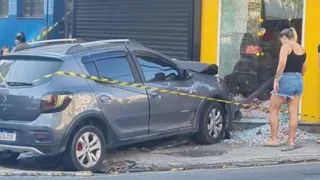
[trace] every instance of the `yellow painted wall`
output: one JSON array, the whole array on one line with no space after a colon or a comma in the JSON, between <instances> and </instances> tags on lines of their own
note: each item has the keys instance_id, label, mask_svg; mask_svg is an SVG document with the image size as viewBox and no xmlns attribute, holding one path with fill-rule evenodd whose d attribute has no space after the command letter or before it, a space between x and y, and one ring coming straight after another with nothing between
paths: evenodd
<instances>
[{"instance_id":1,"label":"yellow painted wall","mask_svg":"<svg viewBox=\"0 0 320 180\"><path fill-rule=\"evenodd\" d=\"M217 53L218 55L217 48L218 35L219 15L219 0L202 0L202 15L201 19L202 23L201 30L201 62L208 63L216 64L217 62Z\"/></svg>"},{"instance_id":2,"label":"yellow painted wall","mask_svg":"<svg viewBox=\"0 0 320 180\"><path fill-rule=\"evenodd\" d=\"M306 23L304 32L305 34L305 47L307 54L307 58L308 68L304 78L305 87L304 90L304 94L302 98L302 114L305 114L320 117L320 72L317 57L317 47L320 42L320 25L319 21L320 13L319 11L320 7L320 0L306 0L306 14L305 23ZM208 63L217 63L218 50L217 45L218 41L219 15L219 0L202 0L202 15L201 38L201 62ZM308 122L316 123L320 123L320 118L302 117L302 119Z\"/></svg>"},{"instance_id":3,"label":"yellow painted wall","mask_svg":"<svg viewBox=\"0 0 320 180\"><path fill-rule=\"evenodd\" d=\"M302 114L314 115L320 117L320 74L317 57L317 48L320 41L320 23L319 19L320 15L320 0L306 0L306 17L305 21L306 25L304 33L305 33L305 47L307 54L307 67L308 65L307 71L305 75L304 80L305 85L304 92L302 99ZM320 123L320 119L308 117L302 117L305 121L316 123Z\"/></svg>"}]
</instances>

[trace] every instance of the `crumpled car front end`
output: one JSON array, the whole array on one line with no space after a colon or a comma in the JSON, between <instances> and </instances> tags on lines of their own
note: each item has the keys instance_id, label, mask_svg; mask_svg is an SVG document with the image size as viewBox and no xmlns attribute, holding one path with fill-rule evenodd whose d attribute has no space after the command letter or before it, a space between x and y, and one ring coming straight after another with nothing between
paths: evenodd
<instances>
[{"instance_id":1,"label":"crumpled car front end","mask_svg":"<svg viewBox=\"0 0 320 180\"><path fill-rule=\"evenodd\" d=\"M237 103L232 93L229 89L226 83L223 79L218 77L218 66L215 64L208 64L199 62L189 61L176 61L177 64L182 68L190 70L190 71L201 75L202 74L210 77L210 80L213 75L214 77L213 81L209 81L209 82L216 83L220 90L226 94L226 100L234 103L225 103L229 105L228 112L228 118L227 126L226 126L228 131L232 130L232 122L241 120L242 116L241 112L240 111L240 106L235 104Z\"/></svg>"}]
</instances>

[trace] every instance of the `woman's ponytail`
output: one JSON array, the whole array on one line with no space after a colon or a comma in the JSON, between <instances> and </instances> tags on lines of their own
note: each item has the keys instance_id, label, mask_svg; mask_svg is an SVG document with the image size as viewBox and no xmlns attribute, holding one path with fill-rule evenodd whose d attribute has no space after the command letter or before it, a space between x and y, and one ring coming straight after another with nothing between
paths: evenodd
<instances>
[{"instance_id":1,"label":"woman's ponytail","mask_svg":"<svg viewBox=\"0 0 320 180\"><path fill-rule=\"evenodd\" d=\"M292 36L293 40L298 41L298 35L294 27L291 27L290 29L292 32Z\"/></svg>"},{"instance_id":2,"label":"woman's ponytail","mask_svg":"<svg viewBox=\"0 0 320 180\"><path fill-rule=\"evenodd\" d=\"M292 28L287 28L280 32L280 37L286 37L291 40L293 40L297 42L298 40L298 36L296 31L294 27L290 27Z\"/></svg>"}]
</instances>

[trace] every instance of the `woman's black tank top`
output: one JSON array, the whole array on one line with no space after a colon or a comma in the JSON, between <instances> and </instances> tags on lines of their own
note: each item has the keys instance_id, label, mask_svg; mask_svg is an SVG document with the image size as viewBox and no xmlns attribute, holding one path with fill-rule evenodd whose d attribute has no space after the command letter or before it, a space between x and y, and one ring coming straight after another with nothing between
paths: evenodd
<instances>
[{"instance_id":1,"label":"woman's black tank top","mask_svg":"<svg viewBox=\"0 0 320 180\"><path fill-rule=\"evenodd\" d=\"M295 73L301 73L302 71L303 64L305 63L306 59L306 51L304 54L300 55L295 54L295 53L292 47L292 50L290 54L289 54L287 58L287 62L285 67L284 72Z\"/></svg>"}]
</instances>

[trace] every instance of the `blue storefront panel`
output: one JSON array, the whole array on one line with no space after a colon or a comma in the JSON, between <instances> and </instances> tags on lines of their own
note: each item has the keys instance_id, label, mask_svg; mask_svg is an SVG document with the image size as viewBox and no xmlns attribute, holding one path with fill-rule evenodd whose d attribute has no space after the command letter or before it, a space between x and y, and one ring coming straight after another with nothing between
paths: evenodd
<instances>
[{"instance_id":1,"label":"blue storefront panel","mask_svg":"<svg viewBox=\"0 0 320 180\"><path fill-rule=\"evenodd\" d=\"M0 18L0 47L5 46L14 47L14 42L17 32L23 31L26 35L27 41L31 40L39 34L40 34L42 30L47 28L54 24L59 18L63 17L64 11L63 0L51 0L43 0L43 17L25 17L22 15L23 1L25 0L9 0L9 16ZM55 32L53 32L52 35L55 39L58 34Z\"/></svg>"}]
</instances>

